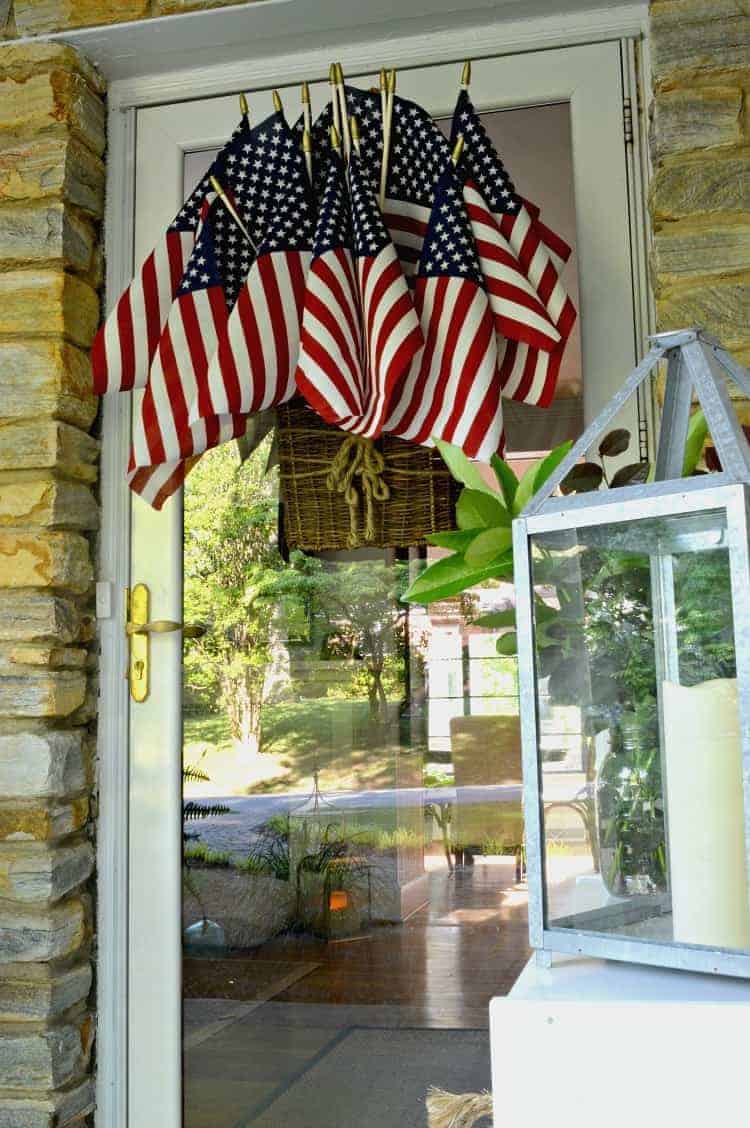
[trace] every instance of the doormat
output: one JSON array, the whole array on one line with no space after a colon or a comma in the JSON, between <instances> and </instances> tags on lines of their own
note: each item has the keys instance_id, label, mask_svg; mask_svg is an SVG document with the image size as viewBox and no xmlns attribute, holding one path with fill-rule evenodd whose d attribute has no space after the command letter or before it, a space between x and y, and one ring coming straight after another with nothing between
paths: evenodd
<instances>
[{"instance_id":1,"label":"doormat","mask_svg":"<svg viewBox=\"0 0 750 1128\"><path fill-rule=\"evenodd\" d=\"M427 1128L426 1096L433 1085L454 1092L477 1092L491 1088L489 1032L484 1030L354 1028L346 1031L280 1094L236 1123L234 1128L276 1128L284 1124L306 1128L381 1128L385 1125L397 1125L401 1128Z\"/></svg>"}]
</instances>

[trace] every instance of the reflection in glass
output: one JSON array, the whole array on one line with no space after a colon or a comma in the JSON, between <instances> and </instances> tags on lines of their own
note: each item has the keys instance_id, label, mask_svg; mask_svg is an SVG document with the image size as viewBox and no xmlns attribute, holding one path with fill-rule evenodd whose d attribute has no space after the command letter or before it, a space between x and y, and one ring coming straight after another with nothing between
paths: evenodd
<instances>
[{"instance_id":1,"label":"reflection in glass","mask_svg":"<svg viewBox=\"0 0 750 1128\"><path fill-rule=\"evenodd\" d=\"M712 511L535 535L532 539L544 818L547 926L733 948L750 948L750 924L744 842L744 815L730 573L724 511Z\"/></svg>"}]
</instances>

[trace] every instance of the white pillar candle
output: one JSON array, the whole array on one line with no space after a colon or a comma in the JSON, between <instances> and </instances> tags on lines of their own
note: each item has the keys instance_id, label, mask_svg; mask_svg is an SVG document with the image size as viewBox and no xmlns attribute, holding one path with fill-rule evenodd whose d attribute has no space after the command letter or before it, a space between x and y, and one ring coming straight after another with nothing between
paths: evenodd
<instances>
[{"instance_id":1,"label":"white pillar candle","mask_svg":"<svg viewBox=\"0 0 750 1128\"><path fill-rule=\"evenodd\" d=\"M736 679L714 679L688 688L665 681L663 688L663 706L670 871L674 940L681 942L736 949L750 949L750 918L745 841L742 760Z\"/></svg>"}]
</instances>

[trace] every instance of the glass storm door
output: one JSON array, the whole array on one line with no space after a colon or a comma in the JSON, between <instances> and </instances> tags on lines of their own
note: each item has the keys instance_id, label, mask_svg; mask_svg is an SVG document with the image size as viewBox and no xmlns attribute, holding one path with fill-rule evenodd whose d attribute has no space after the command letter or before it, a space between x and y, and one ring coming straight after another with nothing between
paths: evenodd
<instances>
[{"instance_id":1,"label":"glass storm door","mask_svg":"<svg viewBox=\"0 0 750 1128\"><path fill-rule=\"evenodd\" d=\"M427 556L424 548L281 553L278 538L278 471L269 468L270 436L244 463L235 443L208 453L160 514L133 500L131 583L149 586L151 619L201 620L208 630L200 640L165 632L150 639L150 695L131 706L129 1094L131 1124L178 1128L290 1125L422 1124L428 1086L471 1092L489 1088L488 1000L509 990L527 957L525 891L517 869L522 830L515 660L498 656L492 631L470 625L476 611L507 605L513 590L496 586L426 611L408 610L398 597ZM636 344L619 42L475 62L471 93L521 192L543 208L543 216L575 249L563 277L580 312L554 405L548 412L518 406L508 410L509 453L519 463L576 434L611 396L635 360ZM147 252L239 117L235 96L140 110L136 170L136 262ZM399 72L399 92L423 104L443 125L456 98L460 66L454 64ZM271 112L270 90L249 94L254 122ZM281 91L290 118L297 113L298 86ZM313 87L315 114L328 98L327 85ZM351 76L359 86L377 85L376 75ZM624 420L637 437L639 419Z\"/></svg>"}]
</instances>

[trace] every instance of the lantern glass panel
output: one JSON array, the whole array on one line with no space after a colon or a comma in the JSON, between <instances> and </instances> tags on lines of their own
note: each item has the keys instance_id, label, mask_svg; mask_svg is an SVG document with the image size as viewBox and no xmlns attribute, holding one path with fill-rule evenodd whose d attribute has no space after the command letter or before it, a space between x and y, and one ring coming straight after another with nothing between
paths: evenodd
<instances>
[{"instance_id":1,"label":"lantern glass panel","mask_svg":"<svg viewBox=\"0 0 750 1128\"><path fill-rule=\"evenodd\" d=\"M545 927L645 940L748 950L750 939L742 768L727 520L723 508L533 534L530 539L534 596L535 652L543 838Z\"/></svg>"}]
</instances>

